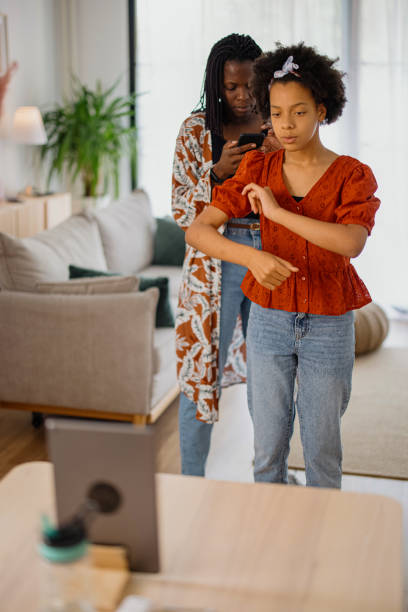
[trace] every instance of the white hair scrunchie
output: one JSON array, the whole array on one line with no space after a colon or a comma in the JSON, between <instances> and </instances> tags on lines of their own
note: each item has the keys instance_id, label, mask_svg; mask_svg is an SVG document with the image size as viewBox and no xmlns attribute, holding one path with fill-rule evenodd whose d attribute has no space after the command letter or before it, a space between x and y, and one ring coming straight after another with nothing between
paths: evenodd
<instances>
[{"instance_id":1,"label":"white hair scrunchie","mask_svg":"<svg viewBox=\"0 0 408 612\"><path fill-rule=\"evenodd\" d=\"M273 77L270 82L268 87L269 91L275 79L278 79L283 77L290 73L300 78L300 76L295 70L299 68L299 65L293 62L293 56L289 56L283 65L281 70L275 70Z\"/></svg>"}]
</instances>

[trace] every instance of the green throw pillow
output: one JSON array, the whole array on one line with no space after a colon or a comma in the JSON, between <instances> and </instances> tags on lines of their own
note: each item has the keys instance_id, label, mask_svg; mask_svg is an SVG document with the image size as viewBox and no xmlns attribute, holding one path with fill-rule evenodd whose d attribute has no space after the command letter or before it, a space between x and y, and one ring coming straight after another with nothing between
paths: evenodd
<instances>
[{"instance_id":1,"label":"green throw pillow","mask_svg":"<svg viewBox=\"0 0 408 612\"><path fill-rule=\"evenodd\" d=\"M143 291L151 287L158 287L160 292L159 297L156 314L156 327L174 327L175 323L173 314L169 299L169 279L166 277L148 278L144 277L140 277L139 291Z\"/></svg>"},{"instance_id":2,"label":"green throw pillow","mask_svg":"<svg viewBox=\"0 0 408 612\"><path fill-rule=\"evenodd\" d=\"M69 279L86 278L98 277L105 276L121 276L117 273L108 272L79 267L74 265L69 265Z\"/></svg>"},{"instance_id":3,"label":"green throw pillow","mask_svg":"<svg viewBox=\"0 0 408 612\"><path fill-rule=\"evenodd\" d=\"M165 277L150 278L140 277L139 291L143 291L151 287L155 287L159 288L159 298L156 311L156 327L173 327L175 323L173 314L169 299L169 279ZM103 276L120 276L120 274L109 272L83 268L73 265L69 265L69 279L80 278L85 278Z\"/></svg>"},{"instance_id":4,"label":"green throw pillow","mask_svg":"<svg viewBox=\"0 0 408 612\"><path fill-rule=\"evenodd\" d=\"M185 233L170 216L160 218L156 218L157 225L154 240L154 252L152 264L157 265L182 266L185 254Z\"/></svg>"}]
</instances>

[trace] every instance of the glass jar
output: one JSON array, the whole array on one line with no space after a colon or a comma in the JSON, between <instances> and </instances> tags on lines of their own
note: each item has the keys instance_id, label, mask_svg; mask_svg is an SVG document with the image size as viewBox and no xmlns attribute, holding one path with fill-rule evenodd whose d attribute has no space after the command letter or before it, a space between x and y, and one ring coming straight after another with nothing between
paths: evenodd
<instances>
[{"instance_id":1,"label":"glass jar","mask_svg":"<svg viewBox=\"0 0 408 612\"><path fill-rule=\"evenodd\" d=\"M41 561L41 587L40 612L94 612L91 600L90 566L85 528L81 520L75 519L61 527L53 527L46 518L43 522L42 540L39 546L39 550Z\"/></svg>"}]
</instances>

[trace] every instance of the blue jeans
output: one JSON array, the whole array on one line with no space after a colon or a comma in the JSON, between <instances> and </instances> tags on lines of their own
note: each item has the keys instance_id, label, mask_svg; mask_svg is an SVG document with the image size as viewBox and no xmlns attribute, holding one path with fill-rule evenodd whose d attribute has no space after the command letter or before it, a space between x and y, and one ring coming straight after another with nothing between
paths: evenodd
<instances>
[{"instance_id":1,"label":"blue jeans","mask_svg":"<svg viewBox=\"0 0 408 612\"><path fill-rule=\"evenodd\" d=\"M354 358L354 313L350 312L340 316L327 316L265 309L253 302L249 319L247 340L248 390L248 404L254 427L254 442L255 450L254 473L255 481L287 483L287 461L292 433L295 407L298 412L305 463L307 486L341 488L342 452L340 428L340 419L346 409L351 391L351 381ZM296 375L298 384L295 406L293 401Z\"/></svg>"},{"instance_id":2,"label":"blue jeans","mask_svg":"<svg viewBox=\"0 0 408 612\"><path fill-rule=\"evenodd\" d=\"M246 337L247 328L251 302L243 293L240 286L247 271L245 267L227 262L222 263L220 326L219 353L219 377L220 383L223 370L227 359L228 349L231 342L238 314L241 314L242 320L244 337ZM200 476L205 476L205 466L209 452L212 429L213 425L196 420L196 405L181 392L179 408L179 428L181 459L181 474ZM228 223L224 235L235 242L261 249L261 244L260 230L230 227ZM231 223L250 225L254 224L258 220L249 218L242 219L232 219Z\"/></svg>"}]
</instances>

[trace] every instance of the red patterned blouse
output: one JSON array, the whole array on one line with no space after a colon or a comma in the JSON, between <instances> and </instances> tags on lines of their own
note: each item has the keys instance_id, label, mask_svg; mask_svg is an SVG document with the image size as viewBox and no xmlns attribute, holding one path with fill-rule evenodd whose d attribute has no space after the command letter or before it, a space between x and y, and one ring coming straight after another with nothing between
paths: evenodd
<instances>
[{"instance_id":1,"label":"red patterned blouse","mask_svg":"<svg viewBox=\"0 0 408 612\"><path fill-rule=\"evenodd\" d=\"M254 151L246 154L235 175L213 190L212 204L231 217L245 217L251 210L248 198L241 195L242 187L251 182L270 187L280 206L295 213L327 222L362 225L371 233L374 223L375 214L380 202L374 195L378 185L370 168L352 157L338 156L300 202L296 201L288 191L283 179L282 169L284 153L282 149L274 153L264 154ZM288 311L327 315L340 315L350 310L360 308L371 301L370 294L347 257L332 252L315 245L282 226L260 215L262 249L282 258L299 268L299 272L295 273L279 287L272 291L259 284L249 270L246 275L241 286L244 293L250 300L264 307Z\"/></svg>"}]
</instances>

